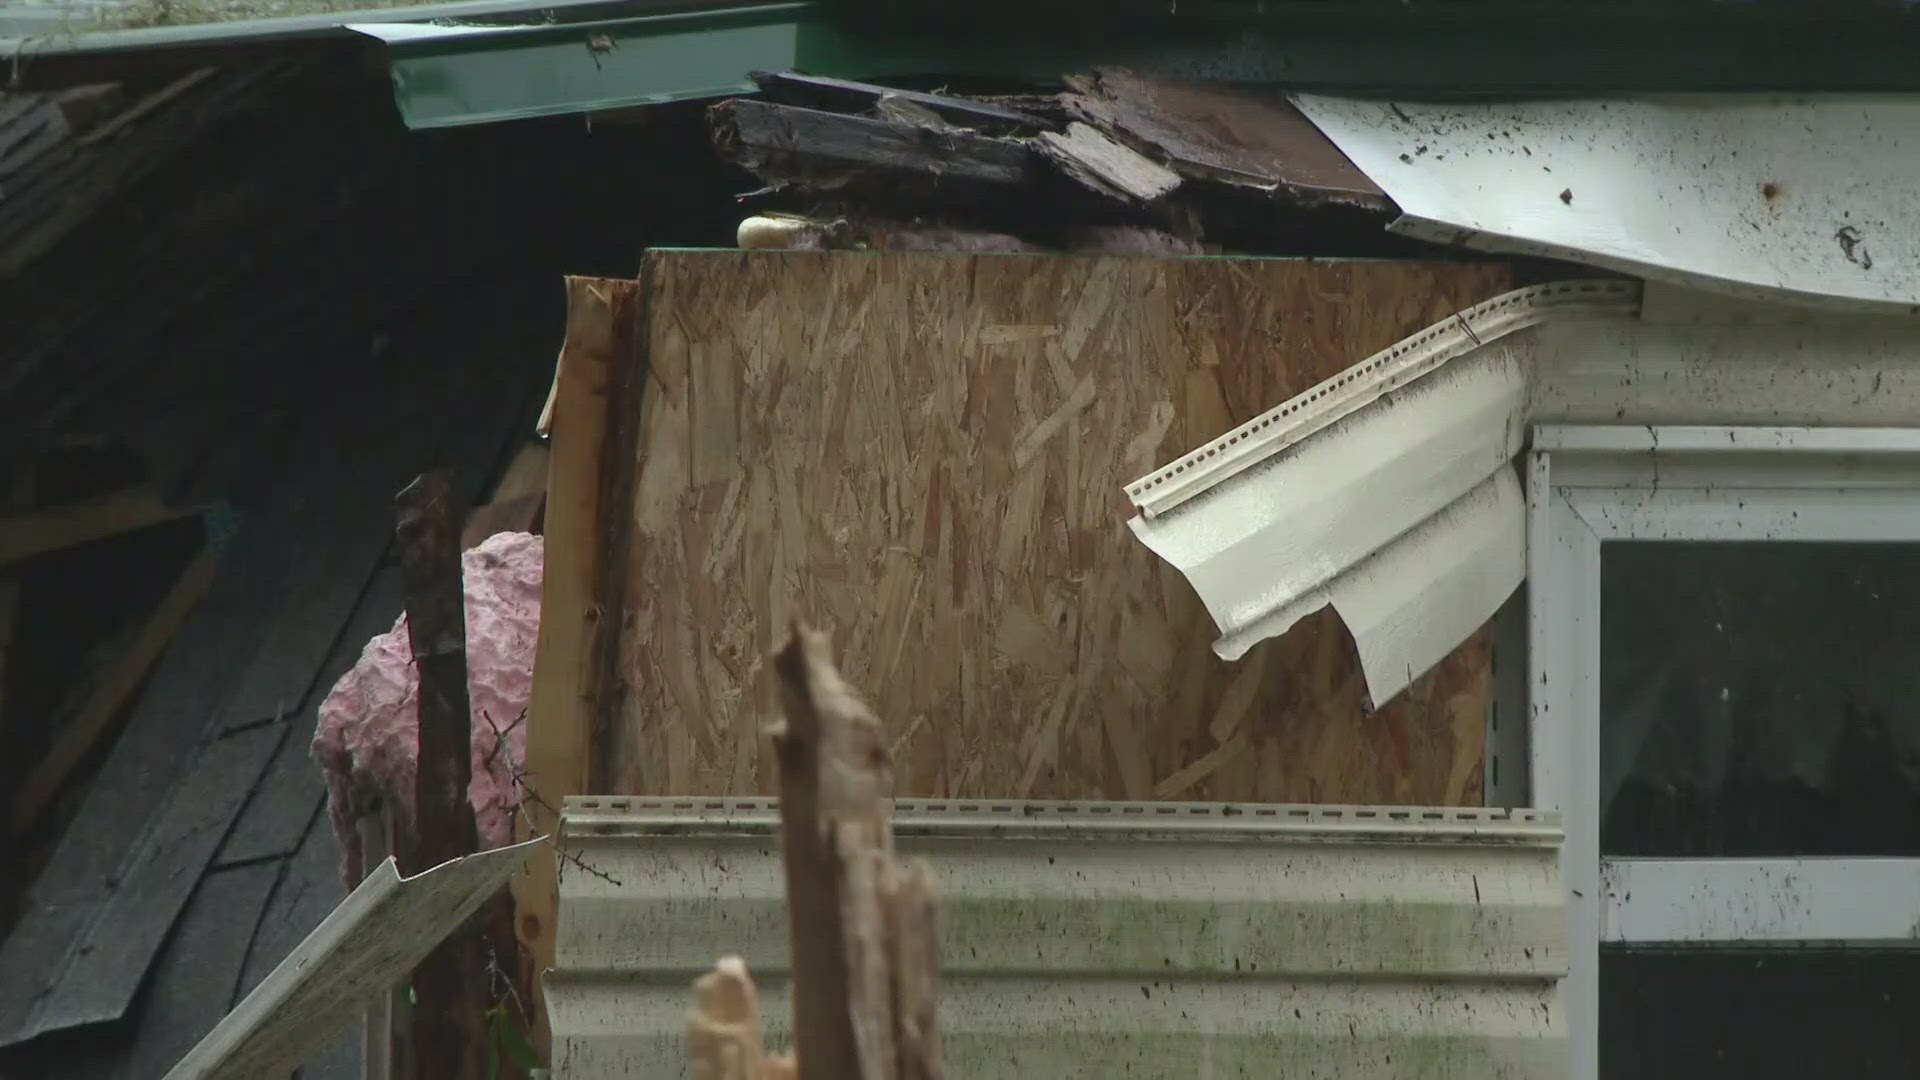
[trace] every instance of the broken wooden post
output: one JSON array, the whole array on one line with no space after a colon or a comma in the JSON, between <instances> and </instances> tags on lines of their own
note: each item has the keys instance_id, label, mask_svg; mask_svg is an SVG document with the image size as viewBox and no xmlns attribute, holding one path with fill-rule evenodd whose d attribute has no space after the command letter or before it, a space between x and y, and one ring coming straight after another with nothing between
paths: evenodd
<instances>
[{"instance_id":1,"label":"broken wooden post","mask_svg":"<svg viewBox=\"0 0 1920 1080\"><path fill-rule=\"evenodd\" d=\"M401 841L407 873L418 873L476 850L477 829L468 795L471 767L471 714L467 683L464 596L458 520L448 471L426 472L396 496L399 512L396 536L404 585L409 637L419 678L418 762L415 791L415 833ZM413 1057L420 1080L479 1080L486 1075L487 1042L483 1018L485 978L475 937L457 930L416 969L413 1017Z\"/></svg>"},{"instance_id":2,"label":"broken wooden post","mask_svg":"<svg viewBox=\"0 0 1920 1080\"><path fill-rule=\"evenodd\" d=\"M780 775L782 827L791 937L794 1038L798 1080L940 1080L942 1069L937 1031L938 949L930 881L924 866L903 867L893 859L890 807L891 761L880 722L834 668L825 635L795 625L788 644L773 658L786 720L774 735ZM696 1076L708 1080L775 1080L789 1067L780 1059L761 1059L757 1011L751 982L738 958L728 958L696 985L700 1006L688 1024Z\"/></svg>"}]
</instances>

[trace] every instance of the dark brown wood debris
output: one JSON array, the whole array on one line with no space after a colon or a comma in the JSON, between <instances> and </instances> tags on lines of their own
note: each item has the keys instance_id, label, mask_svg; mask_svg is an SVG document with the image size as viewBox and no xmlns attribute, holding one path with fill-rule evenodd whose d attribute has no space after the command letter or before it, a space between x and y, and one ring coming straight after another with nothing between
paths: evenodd
<instances>
[{"instance_id":1,"label":"dark brown wood debris","mask_svg":"<svg viewBox=\"0 0 1920 1080\"><path fill-rule=\"evenodd\" d=\"M1072 92L1062 96L1069 113L1184 175L1264 191L1277 200L1308 206L1331 203L1384 212L1393 210L1384 193L1278 91L1182 83L1141 77L1123 69L1102 69L1091 75L1068 78Z\"/></svg>"},{"instance_id":2,"label":"dark brown wood debris","mask_svg":"<svg viewBox=\"0 0 1920 1080\"><path fill-rule=\"evenodd\" d=\"M737 98L715 106L710 114L716 146L724 157L775 183L796 184L819 192L906 182L916 188L953 188L976 193L982 188L1015 189L1029 182L1033 155L1021 141L983 136L964 129L944 129Z\"/></svg>"},{"instance_id":3,"label":"dark brown wood debris","mask_svg":"<svg viewBox=\"0 0 1920 1080\"><path fill-rule=\"evenodd\" d=\"M1064 94L986 97L908 90L786 73L757 73L753 78L770 101L732 100L709 112L720 156L752 172L768 186L741 201L762 215L741 228L741 246L808 248L934 246L941 250L1139 251L1157 254L1228 250L1262 254L1384 255L1410 244L1383 233L1394 207L1279 91L1177 83L1110 69L1068 78ZM812 224L768 226L769 211L797 214Z\"/></svg>"},{"instance_id":4,"label":"dark brown wood debris","mask_svg":"<svg viewBox=\"0 0 1920 1080\"><path fill-rule=\"evenodd\" d=\"M476 851L476 822L468 799L471 759L471 718L466 660L466 633L458 509L451 473L439 470L425 473L399 493L396 544L405 590L408 633L419 679L415 835L400 838L407 872L415 874ZM430 953L414 973L413 1035L420 1079L479 1080L486 1075L485 970L475 935L458 929Z\"/></svg>"},{"instance_id":5,"label":"dark brown wood debris","mask_svg":"<svg viewBox=\"0 0 1920 1080\"><path fill-rule=\"evenodd\" d=\"M1091 190L1102 192L1122 202L1145 204L1153 203L1173 193L1182 183L1179 175L1084 123L1074 122L1064 133L1044 132L1038 139L1039 150L1066 175Z\"/></svg>"},{"instance_id":6,"label":"dark brown wood debris","mask_svg":"<svg viewBox=\"0 0 1920 1080\"><path fill-rule=\"evenodd\" d=\"M921 107L950 125L996 136L1029 134L1044 130L1056 130L1061 126L1057 121L987 100L964 98L896 89L864 83L790 73L753 72L750 77L770 100L784 104L843 113L867 113L877 111L885 101L895 100Z\"/></svg>"}]
</instances>

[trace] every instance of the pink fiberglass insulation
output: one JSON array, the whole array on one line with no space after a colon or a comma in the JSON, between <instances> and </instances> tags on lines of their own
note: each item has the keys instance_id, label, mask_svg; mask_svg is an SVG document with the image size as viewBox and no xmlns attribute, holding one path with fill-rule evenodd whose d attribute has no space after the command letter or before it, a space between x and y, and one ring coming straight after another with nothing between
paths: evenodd
<instances>
[{"instance_id":1,"label":"pink fiberglass insulation","mask_svg":"<svg viewBox=\"0 0 1920 1080\"><path fill-rule=\"evenodd\" d=\"M472 776L468 793L476 815L479 845L484 850L510 843L517 800L512 768L524 759L525 732L539 622L543 563L543 538L525 533L500 533L463 554L469 692L472 709ZM332 828L343 853L342 875L349 888L358 883L364 869L357 819L386 807L400 835L412 835L418 740L418 682L404 613L392 630L369 641L356 665L340 679L321 705L312 749L326 779ZM506 732L504 751L498 732Z\"/></svg>"}]
</instances>

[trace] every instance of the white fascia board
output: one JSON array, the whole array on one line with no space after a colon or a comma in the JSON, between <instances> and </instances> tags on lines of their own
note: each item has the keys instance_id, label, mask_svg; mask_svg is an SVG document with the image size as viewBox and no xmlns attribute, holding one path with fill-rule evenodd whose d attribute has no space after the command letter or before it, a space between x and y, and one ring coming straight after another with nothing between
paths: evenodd
<instances>
[{"instance_id":1,"label":"white fascia board","mask_svg":"<svg viewBox=\"0 0 1920 1080\"><path fill-rule=\"evenodd\" d=\"M1533 416L1536 423L1852 427L1920 427L1920 320L1824 316L1784 321L1781 307L1717 305L1648 284L1644 318L1545 323L1532 332L1537 367ZM1733 309L1742 312L1738 321L1721 317ZM1663 312L1657 320L1652 307L1658 302Z\"/></svg>"},{"instance_id":2,"label":"white fascia board","mask_svg":"<svg viewBox=\"0 0 1920 1080\"><path fill-rule=\"evenodd\" d=\"M1509 464L1524 442L1532 396L1530 342L1512 333L1557 317L1588 318L1633 315L1640 295L1632 283L1578 282L1518 289L1437 324L1349 369L1128 487L1139 514L1129 523L1138 539L1186 575L1222 632L1214 650L1229 661L1323 606L1334 605L1356 640L1372 701L1383 704L1490 618L1523 579L1525 563L1524 499Z\"/></svg>"},{"instance_id":3,"label":"white fascia board","mask_svg":"<svg viewBox=\"0 0 1920 1080\"><path fill-rule=\"evenodd\" d=\"M1860 945L1920 945L1920 858L1779 857L1739 859L1685 859L1615 858L1602 861L1601 941L1653 945L1846 943Z\"/></svg>"},{"instance_id":4,"label":"white fascia board","mask_svg":"<svg viewBox=\"0 0 1920 1080\"><path fill-rule=\"evenodd\" d=\"M1655 456L1748 454L1839 455L1920 454L1920 430L1905 428L1837 428L1706 425L1549 425L1539 427L1533 435L1532 449L1569 455L1578 453Z\"/></svg>"},{"instance_id":5,"label":"white fascia board","mask_svg":"<svg viewBox=\"0 0 1920 1080\"><path fill-rule=\"evenodd\" d=\"M1912 163L1920 150L1920 95L1707 95L1436 104L1300 94L1293 101L1404 212L1393 232L1484 250L1567 259L1729 295L1853 311L1908 315L1920 300L1920 257L1907 224L1920 218L1920 188L1912 184Z\"/></svg>"}]
</instances>

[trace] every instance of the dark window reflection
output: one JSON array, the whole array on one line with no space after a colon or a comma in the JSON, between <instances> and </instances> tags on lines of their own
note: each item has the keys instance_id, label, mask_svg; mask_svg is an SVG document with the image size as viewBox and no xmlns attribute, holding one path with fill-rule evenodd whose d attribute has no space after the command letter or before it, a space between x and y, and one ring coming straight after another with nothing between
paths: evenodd
<instances>
[{"instance_id":1,"label":"dark window reflection","mask_svg":"<svg viewBox=\"0 0 1920 1080\"><path fill-rule=\"evenodd\" d=\"M1602 1080L1810 1080L1875 1080L1920 1077L1920 953L1818 951L1666 952L1607 950L1602 953L1600 1063Z\"/></svg>"},{"instance_id":2,"label":"dark window reflection","mask_svg":"<svg viewBox=\"0 0 1920 1080\"><path fill-rule=\"evenodd\" d=\"M1920 544L1614 542L1602 548L1601 767L1602 847L1607 854L1629 856L1920 855Z\"/></svg>"}]
</instances>

